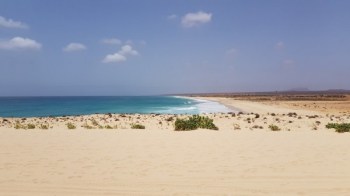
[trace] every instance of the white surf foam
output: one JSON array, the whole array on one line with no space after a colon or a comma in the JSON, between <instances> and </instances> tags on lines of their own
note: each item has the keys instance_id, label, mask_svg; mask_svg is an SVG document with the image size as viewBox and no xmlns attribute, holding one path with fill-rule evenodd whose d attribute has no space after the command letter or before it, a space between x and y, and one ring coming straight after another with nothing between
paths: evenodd
<instances>
[{"instance_id":1,"label":"white surf foam","mask_svg":"<svg viewBox=\"0 0 350 196\"><path fill-rule=\"evenodd\" d=\"M186 101L184 106L176 107L161 107L154 111L153 110L154 113L171 114L193 114L214 113L219 113L238 112L235 110L233 110L220 103L213 101L206 100L190 97L177 96L173 96L173 97L190 100Z\"/></svg>"},{"instance_id":2,"label":"white surf foam","mask_svg":"<svg viewBox=\"0 0 350 196\"><path fill-rule=\"evenodd\" d=\"M198 109L199 113L225 113L232 112L234 111L224 105L221 104L217 102L213 101L204 100L200 99L196 99L196 100L198 103L196 105Z\"/></svg>"},{"instance_id":3,"label":"white surf foam","mask_svg":"<svg viewBox=\"0 0 350 196\"><path fill-rule=\"evenodd\" d=\"M197 111L196 113L224 113L233 112L238 112L234 110L233 110L218 102L206 100L191 97L187 97L175 96L179 98L190 99L196 102L195 107L196 105Z\"/></svg>"}]
</instances>

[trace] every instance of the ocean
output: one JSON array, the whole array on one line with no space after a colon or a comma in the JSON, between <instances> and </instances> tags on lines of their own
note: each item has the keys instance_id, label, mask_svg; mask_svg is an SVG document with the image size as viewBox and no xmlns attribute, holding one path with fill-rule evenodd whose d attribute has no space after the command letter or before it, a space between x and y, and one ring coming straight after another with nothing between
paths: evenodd
<instances>
[{"instance_id":1,"label":"ocean","mask_svg":"<svg viewBox=\"0 0 350 196\"><path fill-rule=\"evenodd\" d=\"M230 109L216 102L196 99L172 96L95 96L73 97L70 96L66 97L0 97L0 117L37 117L75 115L83 115L101 113L130 113L147 114L151 113L168 114L196 114L222 112L230 112Z\"/></svg>"}]
</instances>

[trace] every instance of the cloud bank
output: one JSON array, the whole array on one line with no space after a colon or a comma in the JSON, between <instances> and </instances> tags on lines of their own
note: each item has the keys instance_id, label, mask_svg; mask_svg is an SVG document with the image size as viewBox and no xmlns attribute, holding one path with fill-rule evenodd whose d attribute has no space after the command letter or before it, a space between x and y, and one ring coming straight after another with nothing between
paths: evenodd
<instances>
[{"instance_id":1,"label":"cloud bank","mask_svg":"<svg viewBox=\"0 0 350 196\"><path fill-rule=\"evenodd\" d=\"M15 37L9 40L0 41L0 49L9 50L23 49L32 50L40 50L42 46L41 44L34 40L27 38L17 37Z\"/></svg>"},{"instance_id":2,"label":"cloud bank","mask_svg":"<svg viewBox=\"0 0 350 196\"><path fill-rule=\"evenodd\" d=\"M186 28L191 27L197 26L210 22L212 18L212 13L208 13L200 11L196 13L187 13L184 17L183 15L181 23L183 25L181 26L188 27Z\"/></svg>"}]
</instances>

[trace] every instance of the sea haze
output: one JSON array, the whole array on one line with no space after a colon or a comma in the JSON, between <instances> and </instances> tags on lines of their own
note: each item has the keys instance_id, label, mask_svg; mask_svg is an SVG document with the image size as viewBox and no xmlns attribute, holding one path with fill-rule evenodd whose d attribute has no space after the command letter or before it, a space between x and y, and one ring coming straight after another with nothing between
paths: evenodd
<instances>
[{"instance_id":1,"label":"sea haze","mask_svg":"<svg viewBox=\"0 0 350 196\"><path fill-rule=\"evenodd\" d=\"M150 113L173 114L195 114L221 112L229 112L230 109L216 102L194 99L188 99L183 97L165 96L90 96L85 97L0 97L0 117L39 117L52 116L75 115L83 115L99 113L133 113L146 114Z\"/></svg>"}]
</instances>

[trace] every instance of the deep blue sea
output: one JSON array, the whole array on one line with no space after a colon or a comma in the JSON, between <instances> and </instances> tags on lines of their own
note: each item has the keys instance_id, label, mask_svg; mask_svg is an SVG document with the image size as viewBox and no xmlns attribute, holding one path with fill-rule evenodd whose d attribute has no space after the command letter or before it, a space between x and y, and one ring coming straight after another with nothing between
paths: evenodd
<instances>
[{"instance_id":1,"label":"deep blue sea","mask_svg":"<svg viewBox=\"0 0 350 196\"><path fill-rule=\"evenodd\" d=\"M145 114L149 113L172 114L198 114L203 113L226 112L230 111L227 107L215 102L171 96L100 96L96 97L92 96L87 96L83 97L0 97L0 117L37 117L54 116L75 115L79 115L101 113L134 113Z\"/></svg>"}]
</instances>

